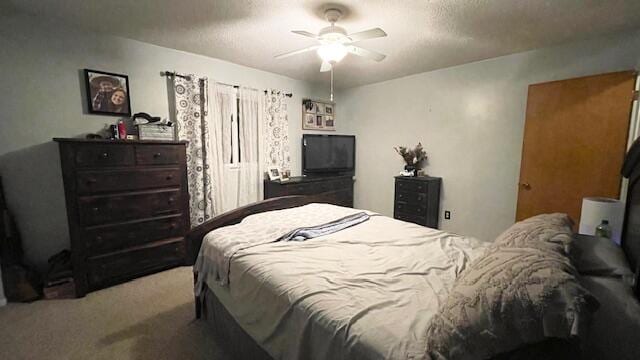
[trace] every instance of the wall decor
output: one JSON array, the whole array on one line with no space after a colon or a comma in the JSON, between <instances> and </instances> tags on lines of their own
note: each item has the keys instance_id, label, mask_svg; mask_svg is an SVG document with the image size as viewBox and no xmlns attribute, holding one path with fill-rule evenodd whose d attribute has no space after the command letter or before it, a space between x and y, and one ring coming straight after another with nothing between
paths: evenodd
<instances>
[{"instance_id":1,"label":"wall decor","mask_svg":"<svg viewBox=\"0 0 640 360\"><path fill-rule=\"evenodd\" d=\"M318 130L335 131L335 104L331 102L306 99L303 99L302 106L302 116L303 122L302 126L303 130Z\"/></svg>"},{"instance_id":2,"label":"wall decor","mask_svg":"<svg viewBox=\"0 0 640 360\"><path fill-rule=\"evenodd\" d=\"M126 75L86 69L84 70L86 85L87 97L89 113L96 114L123 116L131 116L129 89L128 76Z\"/></svg>"}]
</instances>

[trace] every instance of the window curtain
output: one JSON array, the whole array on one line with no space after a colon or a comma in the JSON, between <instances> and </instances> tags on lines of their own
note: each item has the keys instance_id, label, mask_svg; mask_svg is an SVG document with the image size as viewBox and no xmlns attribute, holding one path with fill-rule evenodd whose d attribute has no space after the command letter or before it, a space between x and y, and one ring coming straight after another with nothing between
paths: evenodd
<instances>
[{"instance_id":1,"label":"window curtain","mask_svg":"<svg viewBox=\"0 0 640 360\"><path fill-rule=\"evenodd\" d=\"M222 190L224 185L221 170L221 148L220 141L214 141L220 138L221 134L217 127L212 126L212 120L209 115L208 82L206 78L199 78L192 74L181 76L175 76L173 82L175 106L175 119L177 139L188 141L186 149L187 172L189 196L191 226L194 227L207 221L220 212L222 208Z\"/></svg>"},{"instance_id":2,"label":"window curtain","mask_svg":"<svg viewBox=\"0 0 640 360\"><path fill-rule=\"evenodd\" d=\"M290 154L288 134L288 117L286 99L285 93L270 88L264 96L264 105L265 145L265 161L266 167L278 167L281 171L290 170Z\"/></svg>"},{"instance_id":3,"label":"window curtain","mask_svg":"<svg viewBox=\"0 0 640 360\"><path fill-rule=\"evenodd\" d=\"M210 179L212 179L210 169L206 164L206 155L213 153L208 140L209 134L205 131L207 120L207 107L203 91L206 85L206 81L191 74L183 76L174 76L174 93L176 114L175 125L178 139L188 141L186 150L188 187L190 199L190 218L192 226L196 226L210 219L214 213L212 201L213 185Z\"/></svg>"},{"instance_id":4,"label":"window curtain","mask_svg":"<svg viewBox=\"0 0 640 360\"><path fill-rule=\"evenodd\" d=\"M263 175L265 170L263 157L264 153L263 121L263 107L262 96L258 90L246 88L240 88L239 93L239 143L240 161L238 168L237 206L241 206L264 199L263 198Z\"/></svg>"},{"instance_id":5,"label":"window curtain","mask_svg":"<svg viewBox=\"0 0 640 360\"><path fill-rule=\"evenodd\" d=\"M231 155L231 122L237 118L236 93L236 89L231 86L218 83L212 83L210 87L211 99L210 109L212 116L212 120L209 126L209 130L212 135L212 141L214 141L215 155L216 179L221 183L220 192L216 194L219 200L216 204L216 215L230 209L226 201L225 193L228 191L229 184L226 183L225 165L230 161Z\"/></svg>"}]
</instances>

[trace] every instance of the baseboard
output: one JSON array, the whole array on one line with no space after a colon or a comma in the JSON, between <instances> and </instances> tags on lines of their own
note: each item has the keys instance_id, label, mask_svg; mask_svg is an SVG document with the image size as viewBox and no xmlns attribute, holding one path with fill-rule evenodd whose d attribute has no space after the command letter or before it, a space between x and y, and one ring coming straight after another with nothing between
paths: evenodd
<instances>
[{"instance_id":1,"label":"baseboard","mask_svg":"<svg viewBox=\"0 0 640 360\"><path fill-rule=\"evenodd\" d=\"M4 298L0 298L0 307L5 306L7 304L7 300Z\"/></svg>"}]
</instances>

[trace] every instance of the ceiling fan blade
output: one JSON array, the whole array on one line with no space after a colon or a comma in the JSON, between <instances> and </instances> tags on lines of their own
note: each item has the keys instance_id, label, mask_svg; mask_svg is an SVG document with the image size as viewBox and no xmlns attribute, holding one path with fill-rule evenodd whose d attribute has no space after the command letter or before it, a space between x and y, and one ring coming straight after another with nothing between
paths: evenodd
<instances>
[{"instance_id":1,"label":"ceiling fan blade","mask_svg":"<svg viewBox=\"0 0 640 360\"><path fill-rule=\"evenodd\" d=\"M306 48L293 51L285 53L275 56L276 59L280 59L299 54L315 50L321 46L318 45L314 45L316 46L311 46Z\"/></svg>"},{"instance_id":2,"label":"ceiling fan blade","mask_svg":"<svg viewBox=\"0 0 640 360\"><path fill-rule=\"evenodd\" d=\"M347 45L347 49L349 53L369 59L373 60L378 62L383 60L386 56L386 55L374 51L368 50L357 46L351 45Z\"/></svg>"},{"instance_id":3,"label":"ceiling fan blade","mask_svg":"<svg viewBox=\"0 0 640 360\"><path fill-rule=\"evenodd\" d=\"M386 32L379 28L375 28L367 30L360 32L354 33L347 36L351 39L351 42L355 42L368 39L374 38L383 37L387 36Z\"/></svg>"},{"instance_id":4,"label":"ceiling fan blade","mask_svg":"<svg viewBox=\"0 0 640 360\"><path fill-rule=\"evenodd\" d=\"M332 68L332 67L331 63L324 61L323 60L320 70L320 72L327 72L331 70Z\"/></svg>"},{"instance_id":5,"label":"ceiling fan blade","mask_svg":"<svg viewBox=\"0 0 640 360\"><path fill-rule=\"evenodd\" d=\"M292 31L292 32L300 35L312 38L317 39L317 35L307 31L296 30Z\"/></svg>"}]
</instances>

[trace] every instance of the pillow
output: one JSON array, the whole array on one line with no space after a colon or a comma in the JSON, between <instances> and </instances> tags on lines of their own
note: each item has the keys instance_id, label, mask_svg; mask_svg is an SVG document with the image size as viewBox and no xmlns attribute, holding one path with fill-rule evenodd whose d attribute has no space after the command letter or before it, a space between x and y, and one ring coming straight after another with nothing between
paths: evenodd
<instances>
[{"instance_id":1,"label":"pillow","mask_svg":"<svg viewBox=\"0 0 640 360\"><path fill-rule=\"evenodd\" d=\"M574 340L583 338L587 332L590 316L599 306L597 300L576 280L576 272L568 257L549 248L523 247L492 247L463 271L436 315L430 319L426 329L426 359L484 359L550 338ZM524 239L514 239L519 243L523 243Z\"/></svg>"},{"instance_id":2,"label":"pillow","mask_svg":"<svg viewBox=\"0 0 640 360\"><path fill-rule=\"evenodd\" d=\"M516 223L509 228L494 240L494 247L525 247L546 248L569 255L569 251L573 233L572 228L573 223L567 214L559 213L541 214Z\"/></svg>"},{"instance_id":3,"label":"pillow","mask_svg":"<svg viewBox=\"0 0 640 360\"><path fill-rule=\"evenodd\" d=\"M612 241L608 239L585 235L575 235L571 247L571 256L577 270L581 275L610 276L616 277L633 276L633 272L630 268L622 248Z\"/></svg>"}]
</instances>

